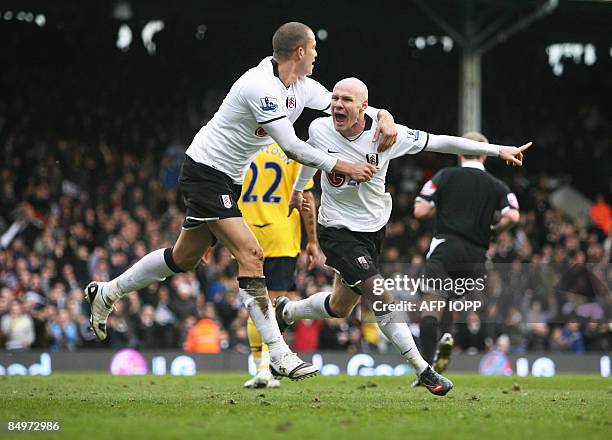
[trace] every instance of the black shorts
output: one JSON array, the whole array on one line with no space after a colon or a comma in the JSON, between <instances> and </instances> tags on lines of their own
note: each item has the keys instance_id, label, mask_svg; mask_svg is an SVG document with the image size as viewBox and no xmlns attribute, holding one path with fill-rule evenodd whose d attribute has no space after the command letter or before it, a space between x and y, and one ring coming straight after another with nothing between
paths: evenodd
<instances>
[{"instance_id":1,"label":"black shorts","mask_svg":"<svg viewBox=\"0 0 612 440\"><path fill-rule=\"evenodd\" d=\"M296 291L295 273L297 257L271 257L264 260L264 275L266 278L266 285L269 291Z\"/></svg>"},{"instance_id":2,"label":"black shorts","mask_svg":"<svg viewBox=\"0 0 612 440\"><path fill-rule=\"evenodd\" d=\"M199 226L208 221L234 217L243 217L237 203L241 193L241 185L234 184L231 178L222 172L204 164L196 162L186 155L179 174L179 186L183 196L186 209L186 215L183 225L183 229L191 229Z\"/></svg>"},{"instance_id":3,"label":"black shorts","mask_svg":"<svg viewBox=\"0 0 612 440\"><path fill-rule=\"evenodd\" d=\"M486 250L459 237L452 235L438 235L433 240L425 264L425 277L428 281L426 288L421 289L425 292L440 294L448 298L453 297L460 297L466 294L480 292L485 293L482 287L486 279L485 263L486 259ZM444 240L434 246L436 240ZM441 280L436 282L431 280Z\"/></svg>"},{"instance_id":4,"label":"black shorts","mask_svg":"<svg viewBox=\"0 0 612 440\"><path fill-rule=\"evenodd\" d=\"M328 228L318 224L318 231L320 246L327 259L325 264L340 274L345 284L352 287L379 273L379 260L385 235L385 227L376 232L356 232L341 228Z\"/></svg>"}]
</instances>

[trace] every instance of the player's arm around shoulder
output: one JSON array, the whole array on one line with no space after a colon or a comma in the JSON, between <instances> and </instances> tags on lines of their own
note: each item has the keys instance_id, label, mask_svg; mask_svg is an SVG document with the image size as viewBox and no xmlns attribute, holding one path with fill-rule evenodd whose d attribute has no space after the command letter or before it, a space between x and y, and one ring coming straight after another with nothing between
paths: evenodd
<instances>
[{"instance_id":1,"label":"player's arm around shoulder","mask_svg":"<svg viewBox=\"0 0 612 440\"><path fill-rule=\"evenodd\" d=\"M372 142L376 143L380 141L378 145L377 152L381 153L389 149L396 143L398 135L398 131L393 117L391 113L384 109L379 109L369 106L366 109L366 113L371 117L377 121L376 129L372 138Z\"/></svg>"}]
</instances>

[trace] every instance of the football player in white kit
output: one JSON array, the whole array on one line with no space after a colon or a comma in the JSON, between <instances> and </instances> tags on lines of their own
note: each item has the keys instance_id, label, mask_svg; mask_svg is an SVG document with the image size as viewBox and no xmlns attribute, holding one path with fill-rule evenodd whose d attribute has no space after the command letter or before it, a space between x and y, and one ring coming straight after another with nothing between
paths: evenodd
<instances>
[{"instance_id":1,"label":"football player in white kit","mask_svg":"<svg viewBox=\"0 0 612 440\"><path fill-rule=\"evenodd\" d=\"M362 296L366 305L373 311L380 329L414 368L421 383L434 395L445 395L453 386L452 382L435 372L420 355L408 326L400 314L394 313L393 296L382 287L379 262L385 227L392 210L392 196L385 192L385 178L390 160L406 154L416 154L424 150L442 153L465 154L484 154L498 157L517 166L522 165L522 152L529 147L530 143L519 148L487 144L452 136L438 136L397 124L398 138L392 148L380 153L368 139L376 127L376 121L366 114L368 92L365 84L355 78L347 78L337 83L333 90L331 106L332 116L316 119L309 127L310 144L339 158L353 162L361 160L375 165L379 168L370 181L361 183L343 173L325 172L321 179L322 195L318 219L319 244L327 259L325 264L336 271L333 292L319 292L306 299L292 302L287 297L279 297L276 302L276 317L282 332L298 319L322 319L348 316ZM292 206L301 206L301 189L316 172L315 168L302 166L292 197Z\"/></svg>"},{"instance_id":2,"label":"football player in white kit","mask_svg":"<svg viewBox=\"0 0 612 440\"><path fill-rule=\"evenodd\" d=\"M317 368L301 360L285 343L273 316L263 273L263 251L245 222L237 205L243 179L251 162L260 148L276 141L290 158L325 171L346 174L359 183L370 180L376 167L361 160L356 163L348 163L316 149L297 138L292 124L306 107L329 112L330 92L310 77L317 54L315 37L311 29L304 24L292 22L281 26L273 36L273 56L264 58L259 65L246 72L235 82L215 115L196 135L187 151L178 181L187 210L182 230L174 246L149 253L118 277L108 282L93 281L84 289L91 308L91 326L99 340L107 337L106 322L114 303L127 294L180 272L194 269L210 247L218 240L235 256L239 266L239 293L264 341L269 347L273 374L299 380L317 374ZM394 143L397 133L391 116L387 111L368 108L383 128L379 133L386 148Z\"/></svg>"}]
</instances>

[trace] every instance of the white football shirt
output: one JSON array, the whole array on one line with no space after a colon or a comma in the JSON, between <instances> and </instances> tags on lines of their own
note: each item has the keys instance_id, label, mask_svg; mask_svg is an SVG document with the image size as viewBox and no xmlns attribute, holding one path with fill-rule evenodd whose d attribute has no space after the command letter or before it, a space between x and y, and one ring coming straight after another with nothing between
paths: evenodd
<instances>
[{"instance_id":1,"label":"white football shirt","mask_svg":"<svg viewBox=\"0 0 612 440\"><path fill-rule=\"evenodd\" d=\"M347 176L333 172L327 173L322 171L321 179L322 197L319 211L318 222L325 227L345 228L356 232L374 232L380 230L389 220L392 208L392 199L390 194L385 191L386 174L390 160L406 154L412 155L423 151L428 144L429 133L418 130L414 130L396 123L398 135L396 143L382 154L377 152L378 144L371 141L377 126L377 122L365 114L366 124L364 132L352 140L345 137L334 128L332 117L317 118L310 125L308 143L342 160L353 163L366 161L378 166L378 170L369 182L358 183Z\"/></svg>"},{"instance_id":2,"label":"white football shirt","mask_svg":"<svg viewBox=\"0 0 612 440\"><path fill-rule=\"evenodd\" d=\"M305 107L325 111L329 109L331 100L331 92L315 80L303 76L287 88L278 76L278 65L271 56L265 58L255 67L247 71L235 82L218 110L210 121L199 130L186 152L193 160L210 166L228 175L237 184L241 184L250 164L260 149L274 142L265 130L265 124L286 117L293 123L300 115Z\"/></svg>"}]
</instances>

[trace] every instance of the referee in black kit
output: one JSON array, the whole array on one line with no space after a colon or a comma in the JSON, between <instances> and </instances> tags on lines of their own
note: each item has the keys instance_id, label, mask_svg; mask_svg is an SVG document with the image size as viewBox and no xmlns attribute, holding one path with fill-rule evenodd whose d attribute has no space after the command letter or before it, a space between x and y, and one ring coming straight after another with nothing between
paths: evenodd
<instances>
[{"instance_id":1,"label":"referee in black kit","mask_svg":"<svg viewBox=\"0 0 612 440\"><path fill-rule=\"evenodd\" d=\"M458 289L459 283L454 283L455 290L447 290L448 280L483 279L485 272L484 265L491 234L498 234L516 224L520 217L517 198L504 183L487 172L484 167L486 156L465 156L459 156L460 166L443 168L436 173L423 187L415 201L414 214L417 219L436 215L436 227L426 259L425 276L427 280L442 279L442 287L434 282L435 287L422 289L422 302L443 301L459 297L470 289ZM445 308L432 308L421 311L420 334L422 356L439 373L445 370L448 365L453 344L451 333L445 333L438 343L439 324ZM477 132L468 132L463 137L477 141L488 142L485 136ZM499 222L493 226L494 216L498 210L501 214Z\"/></svg>"}]
</instances>

